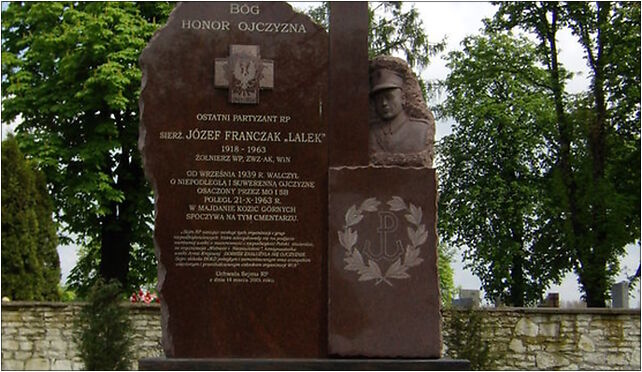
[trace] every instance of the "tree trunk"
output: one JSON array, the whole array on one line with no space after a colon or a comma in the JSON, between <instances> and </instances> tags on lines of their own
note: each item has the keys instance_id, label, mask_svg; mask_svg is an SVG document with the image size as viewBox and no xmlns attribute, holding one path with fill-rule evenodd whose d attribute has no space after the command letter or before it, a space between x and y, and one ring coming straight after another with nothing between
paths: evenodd
<instances>
[{"instance_id":1,"label":"tree trunk","mask_svg":"<svg viewBox=\"0 0 642 372\"><path fill-rule=\"evenodd\" d=\"M587 269L580 275L580 282L585 294L585 300L587 304L587 307L606 307L607 294L608 290L606 277L606 262L596 262L600 259L595 259L593 258L584 265Z\"/></svg>"},{"instance_id":2,"label":"tree trunk","mask_svg":"<svg viewBox=\"0 0 642 372\"><path fill-rule=\"evenodd\" d=\"M593 239L585 249L586 257L583 263L583 273L586 278L580 277L586 295L586 299L588 307L605 307L608 288L608 276L606 268L608 258L611 247L608 240L607 221L607 207L605 203L605 198L601 195L604 181L607 152L606 137L607 115L606 96L604 87L605 73L605 63L603 53L602 28L608 26L608 16L610 9L610 3L597 3L597 32L595 41L596 53L593 52L592 43L588 34L584 38L584 47L589 57L589 64L593 72L593 80L591 85L594 103L592 120L589 124L589 136L588 141L592 170L591 174L592 180L591 216L587 233L591 233Z\"/></svg>"},{"instance_id":3,"label":"tree trunk","mask_svg":"<svg viewBox=\"0 0 642 372\"><path fill-rule=\"evenodd\" d=\"M512 306L519 307L523 307L525 303L524 304L525 292L524 278L523 267L523 259L521 255L514 254L512 260L511 275L510 300Z\"/></svg>"},{"instance_id":4,"label":"tree trunk","mask_svg":"<svg viewBox=\"0 0 642 372\"><path fill-rule=\"evenodd\" d=\"M120 218L118 214L119 204L113 203L112 213L103 217L101 221L101 247L100 276L106 280L117 279L122 285L124 289L127 285L127 275L129 268L129 251L131 243L131 227Z\"/></svg>"}]
</instances>

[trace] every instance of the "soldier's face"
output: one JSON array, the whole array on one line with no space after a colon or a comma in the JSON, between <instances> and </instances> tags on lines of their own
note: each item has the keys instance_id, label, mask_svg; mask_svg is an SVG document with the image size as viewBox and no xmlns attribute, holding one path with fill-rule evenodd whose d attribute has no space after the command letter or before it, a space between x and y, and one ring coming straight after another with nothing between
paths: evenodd
<instances>
[{"instance_id":1,"label":"soldier's face","mask_svg":"<svg viewBox=\"0 0 642 372\"><path fill-rule=\"evenodd\" d=\"M391 89L387 89L377 92L374 97L376 112L383 120L393 120L403 109L403 95L401 89L397 88L393 88Z\"/></svg>"}]
</instances>

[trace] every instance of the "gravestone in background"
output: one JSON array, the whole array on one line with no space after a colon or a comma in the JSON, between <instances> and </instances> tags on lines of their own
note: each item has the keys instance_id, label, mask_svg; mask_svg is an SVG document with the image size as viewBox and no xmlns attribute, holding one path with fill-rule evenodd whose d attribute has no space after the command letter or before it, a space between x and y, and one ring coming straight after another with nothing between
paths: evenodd
<instances>
[{"instance_id":1,"label":"gravestone in background","mask_svg":"<svg viewBox=\"0 0 642 372\"><path fill-rule=\"evenodd\" d=\"M166 25L154 37L139 58L143 72L140 147L156 199L155 242L158 260L164 348L168 357L318 357L326 354L326 300L325 267L327 240L327 172L328 166L327 129L328 33L283 2L233 3L202 2L178 4Z\"/></svg>"},{"instance_id":2,"label":"gravestone in background","mask_svg":"<svg viewBox=\"0 0 642 372\"><path fill-rule=\"evenodd\" d=\"M612 285L611 291L612 297L612 308L629 308L629 303L628 301L629 297L628 293L629 281L622 281Z\"/></svg>"}]
</instances>

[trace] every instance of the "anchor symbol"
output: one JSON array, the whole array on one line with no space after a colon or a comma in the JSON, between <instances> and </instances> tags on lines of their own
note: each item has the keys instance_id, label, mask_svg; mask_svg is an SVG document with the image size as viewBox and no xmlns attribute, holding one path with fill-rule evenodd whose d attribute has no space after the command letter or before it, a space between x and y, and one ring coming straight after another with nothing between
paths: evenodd
<instances>
[{"instance_id":1,"label":"anchor symbol","mask_svg":"<svg viewBox=\"0 0 642 372\"><path fill-rule=\"evenodd\" d=\"M377 230L380 242L378 250L373 249L369 240L366 240L364 246L364 252L373 259L384 259L388 261L392 261L399 257L399 256L403 251L403 246L401 240L395 240L394 245L388 246L388 235L397 231L398 225L398 220L394 213L387 211L378 211L379 219L379 226Z\"/></svg>"}]
</instances>

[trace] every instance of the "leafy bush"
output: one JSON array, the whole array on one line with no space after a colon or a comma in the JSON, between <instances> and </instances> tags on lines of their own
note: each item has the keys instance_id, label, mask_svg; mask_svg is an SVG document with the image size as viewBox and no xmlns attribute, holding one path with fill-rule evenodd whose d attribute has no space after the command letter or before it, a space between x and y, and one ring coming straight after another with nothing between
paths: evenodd
<instances>
[{"instance_id":1,"label":"leafy bush","mask_svg":"<svg viewBox=\"0 0 642 372\"><path fill-rule=\"evenodd\" d=\"M13 300L36 301L55 301L60 299L57 288L60 278L59 257L56 248L58 244L55 225L52 219L53 206L48 193L44 174L33 166L32 162L28 161L18 146L16 138L10 135L2 143L1 197L2 201L1 254L1 268L2 296Z\"/></svg>"},{"instance_id":2,"label":"leafy bush","mask_svg":"<svg viewBox=\"0 0 642 372\"><path fill-rule=\"evenodd\" d=\"M473 310L464 310L452 309L450 312L451 316L447 323L448 331L444 338L447 349L446 355L454 359L465 359L470 361L472 370L486 370L493 369L497 356L492 353L487 342L482 339L482 335L485 329L481 312Z\"/></svg>"},{"instance_id":3,"label":"leafy bush","mask_svg":"<svg viewBox=\"0 0 642 372\"><path fill-rule=\"evenodd\" d=\"M129 368L132 362L131 351L132 341L130 320L128 316L128 310L122 303L122 289L120 283L114 280L106 283L100 278L90 292L87 303L82 309L76 318L74 326L74 342L77 344L80 356L84 363L87 370L124 370Z\"/></svg>"}]
</instances>

